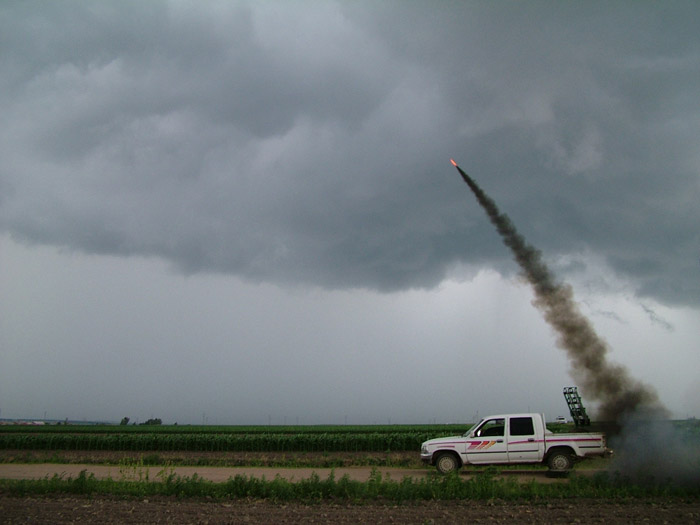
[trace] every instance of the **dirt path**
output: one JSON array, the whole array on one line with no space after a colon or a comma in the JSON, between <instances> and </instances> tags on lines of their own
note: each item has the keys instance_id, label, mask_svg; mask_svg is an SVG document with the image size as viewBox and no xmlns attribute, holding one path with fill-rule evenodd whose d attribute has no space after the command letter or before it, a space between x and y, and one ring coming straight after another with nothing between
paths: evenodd
<instances>
[{"instance_id":1,"label":"dirt path","mask_svg":"<svg viewBox=\"0 0 700 525\"><path fill-rule=\"evenodd\" d=\"M121 451L99 450L34 450L2 449L0 453L0 463L48 463L109 464L114 465L140 463L154 465L158 464L179 465L202 465L235 467L244 466L278 466L282 465L297 466L304 465L315 468L336 467L349 467L358 465L397 466L408 468L423 468L416 451L378 452L332 452L328 453L308 452L243 452L221 451Z\"/></svg>"},{"instance_id":2,"label":"dirt path","mask_svg":"<svg viewBox=\"0 0 700 525\"><path fill-rule=\"evenodd\" d=\"M76 497L36 497L16 498L0 494L0 524L17 524L54 525L78 523L94 523L131 525L140 524L184 524L315 523L351 524L364 523L440 524L455 523L518 523L539 524L604 523L610 525L640 523L696 524L700 522L700 502L635 501L617 502L589 500L519 503L465 501L443 502L429 501L401 504L368 502L358 505L343 503L315 503L283 502L236 500L219 502L159 497L139 500L114 498L106 496Z\"/></svg>"},{"instance_id":3,"label":"dirt path","mask_svg":"<svg viewBox=\"0 0 700 525\"><path fill-rule=\"evenodd\" d=\"M167 475L171 473L184 477L190 477L196 473L199 477L215 482L223 482L237 475L271 480L278 476L289 481L296 481L310 478L314 472L322 479L326 479L333 471L337 480L346 475L352 480L367 481L372 473L372 467L314 468L241 467L179 466L172 467L150 466L129 467L86 464L45 464L0 464L0 479L39 479L56 474L76 478L84 469L99 479L111 478L117 480L123 479L130 480L148 479L158 481L158 473L163 472ZM421 469L408 469L383 467L375 469L384 477L399 481L405 477L420 478L425 477L433 470Z\"/></svg>"},{"instance_id":4,"label":"dirt path","mask_svg":"<svg viewBox=\"0 0 700 525\"><path fill-rule=\"evenodd\" d=\"M180 499L165 497L135 498L120 498L104 495L85 497L54 495L43 497L14 497L0 492L0 524L32 523L37 524L102 523L129 525L159 523L173 524L314 523L402 523L406 524L433 523L595 523L617 524L642 522L683 524L700 523L700 502L635 500L620 502L601 500L562 500L550 502L423 501L402 503L368 501L361 504L322 502L312 504L263 500L204 501L200 499ZM215 482L222 482L233 476L240 475L271 479L278 475L292 481L307 478L314 472L324 480L332 469L313 468L205 467L126 467L86 464L0 464L0 479L37 479L56 474L75 477L83 470L94 473L97 478L158 480L158 473L164 470L182 476L196 475ZM434 474L433 469L377 468L382 475L398 481L407 476L419 478ZM333 468L337 480L346 474L353 480L363 481L368 479L373 469L368 467ZM503 476L515 475L518 480L535 479L539 482L557 482L563 480L547 478L542 471L517 471ZM464 470L462 477L467 478L474 474Z\"/></svg>"},{"instance_id":5,"label":"dirt path","mask_svg":"<svg viewBox=\"0 0 700 525\"><path fill-rule=\"evenodd\" d=\"M157 481L165 475L174 474L183 477L191 477L195 474L204 479L215 482L223 482L238 475L269 480L279 477L291 481L297 481L310 478L314 473L321 479L326 479L333 473L337 480L345 476L354 481L367 481L375 470L381 474L383 479L399 481L406 477L418 479L437 474L433 468L412 469L408 468L372 467L306 468L252 467L174 466L143 466L131 467L108 465L82 464L55 464L51 463L29 464L10 463L0 465L0 479L40 479L57 475L75 478L84 470L95 475L97 479L132 480L146 480ZM514 470L501 472L499 476L515 477L520 481L536 480L541 483L564 481L563 479L548 477L544 470ZM461 475L465 480L477 474L475 471L462 470ZM595 471L582 471L581 473L593 474Z\"/></svg>"}]
</instances>

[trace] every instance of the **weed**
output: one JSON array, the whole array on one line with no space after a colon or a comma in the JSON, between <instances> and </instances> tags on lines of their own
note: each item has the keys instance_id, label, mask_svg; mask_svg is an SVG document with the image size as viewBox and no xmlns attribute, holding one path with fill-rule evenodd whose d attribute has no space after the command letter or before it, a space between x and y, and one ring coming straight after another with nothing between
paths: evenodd
<instances>
[{"instance_id":1,"label":"weed","mask_svg":"<svg viewBox=\"0 0 700 525\"><path fill-rule=\"evenodd\" d=\"M162 465L164 462L160 455L156 454L151 454L144 456L142 459L142 463L145 465Z\"/></svg>"},{"instance_id":2,"label":"weed","mask_svg":"<svg viewBox=\"0 0 700 525\"><path fill-rule=\"evenodd\" d=\"M278 477L268 480L238 475L221 484L208 481L198 476L178 476L171 467L162 469L152 480L136 466L130 466L120 479L99 480L84 470L75 478L56 475L38 480L0 480L0 491L16 495L56 494L63 493L91 495L96 494L141 497L159 494L181 498L204 497L215 499L236 499L240 498L269 499L280 501L319 501L336 500L354 502L381 500L400 502L427 500L475 500L486 501L499 500L548 501L555 499L582 498L609 499L664 498L700 498L700 487L671 485L660 483L639 485L617 475L573 476L566 483L519 483L512 478L500 479L488 471L466 480L455 473L447 476L432 476L417 480L406 477L399 481L391 480L375 469L367 482L352 481L346 476L336 480L334 474L323 480L316 474L306 479L294 482Z\"/></svg>"}]
</instances>

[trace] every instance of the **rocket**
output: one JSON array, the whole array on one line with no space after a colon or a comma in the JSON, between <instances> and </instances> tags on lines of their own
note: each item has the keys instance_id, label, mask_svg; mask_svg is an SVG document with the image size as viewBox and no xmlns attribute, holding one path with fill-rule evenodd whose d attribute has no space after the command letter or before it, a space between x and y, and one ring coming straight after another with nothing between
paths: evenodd
<instances>
[{"instance_id":1,"label":"rocket","mask_svg":"<svg viewBox=\"0 0 700 525\"><path fill-rule=\"evenodd\" d=\"M454 159L450 158L450 161L452 164L459 172L465 181L466 182L467 182L468 176L459 166Z\"/></svg>"},{"instance_id":2,"label":"rocket","mask_svg":"<svg viewBox=\"0 0 700 525\"><path fill-rule=\"evenodd\" d=\"M475 184L473 180L463 171L455 161L451 158L450 161L452 164L458 171L462 177L466 184L467 183L470 187L470 188L474 189Z\"/></svg>"}]
</instances>

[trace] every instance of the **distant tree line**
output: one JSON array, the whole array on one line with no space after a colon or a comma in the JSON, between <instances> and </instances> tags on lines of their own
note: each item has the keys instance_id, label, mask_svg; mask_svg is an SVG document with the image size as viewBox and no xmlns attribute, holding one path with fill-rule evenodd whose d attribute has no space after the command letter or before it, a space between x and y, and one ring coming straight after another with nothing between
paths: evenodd
<instances>
[{"instance_id":1,"label":"distant tree line","mask_svg":"<svg viewBox=\"0 0 700 525\"><path fill-rule=\"evenodd\" d=\"M139 424L141 425L162 425L162 420L159 418L151 418L142 423ZM121 420L120 425L128 425L130 420L130 418L129 417L125 417ZM133 423L134 425L137 423Z\"/></svg>"}]
</instances>

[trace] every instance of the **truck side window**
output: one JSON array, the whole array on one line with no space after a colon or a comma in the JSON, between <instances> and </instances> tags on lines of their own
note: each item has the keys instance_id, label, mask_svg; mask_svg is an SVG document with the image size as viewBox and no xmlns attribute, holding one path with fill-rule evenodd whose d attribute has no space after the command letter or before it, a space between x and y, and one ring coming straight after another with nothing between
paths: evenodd
<instances>
[{"instance_id":1,"label":"truck side window","mask_svg":"<svg viewBox=\"0 0 700 525\"><path fill-rule=\"evenodd\" d=\"M510 435L515 436L519 436L534 435L534 429L533 422L531 417L511 417L510 420Z\"/></svg>"},{"instance_id":2,"label":"truck side window","mask_svg":"<svg viewBox=\"0 0 700 525\"><path fill-rule=\"evenodd\" d=\"M487 436L504 436L505 420L503 419L492 419L484 422L481 426L475 433L475 435L480 437Z\"/></svg>"}]
</instances>

